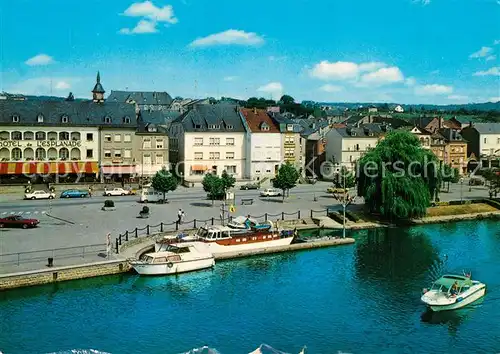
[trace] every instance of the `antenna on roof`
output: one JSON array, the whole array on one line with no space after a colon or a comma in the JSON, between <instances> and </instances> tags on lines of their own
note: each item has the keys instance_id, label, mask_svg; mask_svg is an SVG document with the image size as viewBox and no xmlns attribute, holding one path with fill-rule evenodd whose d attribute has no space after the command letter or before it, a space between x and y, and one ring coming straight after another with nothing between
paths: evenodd
<instances>
[{"instance_id":1,"label":"antenna on roof","mask_svg":"<svg viewBox=\"0 0 500 354\"><path fill-rule=\"evenodd\" d=\"M195 96L194 98L195 100L198 96L197 95L197 80L195 80L194 83L194 92Z\"/></svg>"}]
</instances>

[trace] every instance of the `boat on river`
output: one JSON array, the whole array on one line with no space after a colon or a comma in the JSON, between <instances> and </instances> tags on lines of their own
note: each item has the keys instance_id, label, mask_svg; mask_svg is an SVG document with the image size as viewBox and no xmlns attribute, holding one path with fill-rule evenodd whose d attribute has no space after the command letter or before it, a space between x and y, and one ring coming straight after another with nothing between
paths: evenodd
<instances>
[{"instance_id":1,"label":"boat on river","mask_svg":"<svg viewBox=\"0 0 500 354\"><path fill-rule=\"evenodd\" d=\"M155 245L155 251L160 252L171 243L177 243L188 242L198 244L198 248L212 254L216 257L219 255L241 251L252 251L290 245L297 235L297 231L289 229L283 230L274 227L270 221L270 227L261 229L251 229L237 230L224 226L215 225L211 226L206 225L201 227L192 235L166 236Z\"/></svg>"},{"instance_id":2,"label":"boat on river","mask_svg":"<svg viewBox=\"0 0 500 354\"><path fill-rule=\"evenodd\" d=\"M166 245L158 252L144 254L139 260L131 259L128 263L141 275L166 275L177 274L199 270L210 268L215 265L215 261L214 256L205 249L198 247L196 243L184 243L182 244L170 244Z\"/></svg>"},{"instance_id":3,"label":"boat on river","mask_svg":"<svg viewBox=\"0 0 500 354\"><path fill-rule=\"evenodd\" d=\"M433 283L430 289L424 289L421 301L428 306L431 310L436 312L440 311L455 310L466 306L480 299L485 295L486 285L476 280L472 280L470 275L456 275L450 274L448 275L444 275Z\"/></svg>"}]
</instances>

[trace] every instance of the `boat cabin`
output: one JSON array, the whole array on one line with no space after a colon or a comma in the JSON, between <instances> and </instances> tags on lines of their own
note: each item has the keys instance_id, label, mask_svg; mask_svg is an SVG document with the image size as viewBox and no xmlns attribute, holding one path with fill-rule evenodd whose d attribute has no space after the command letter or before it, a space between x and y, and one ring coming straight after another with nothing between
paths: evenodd
<instances>
[{"instance_id":1,"label":"boat cabin","mask_svg":"<svg viewBox=\"0 0 500 354\"><path fill-rule=\"evenodd\" d=\"M182 260L181 255L190 253L194 250L194 246L189 245L180 247L170 244L163 244L160 249L156 253L152 253L146 254L140 259L149 264L159 264L171 262L179 262Z\"/></svg>"},{"instance_id":2,"label":"boat cabin","mask_svg":"<svg viewBox=\"0 0 500 354\"><path fill-rule=\"evenodd\" d=\"M456 294L460 294L470 289L473 284L472 280L468 277L464 276L452 275L444 275L439 279L432 284L431 290L439 292L450 293L452 292L452 288L455 283L456 285Z\"/></svg>"},{"instance_id":3,"label":"boat cabin","mask_svg":"<svg viewBox=\"0 0 500 354\"><path fill-rule=\"evenodd\" d=\"M208 241L214 241L228 239L232 238L232 235L237 233L229 227L221 226L213 226L209 227L205 226L204 227L200 227L197 231L195 236Z\"/></svg>"}]
</instances>

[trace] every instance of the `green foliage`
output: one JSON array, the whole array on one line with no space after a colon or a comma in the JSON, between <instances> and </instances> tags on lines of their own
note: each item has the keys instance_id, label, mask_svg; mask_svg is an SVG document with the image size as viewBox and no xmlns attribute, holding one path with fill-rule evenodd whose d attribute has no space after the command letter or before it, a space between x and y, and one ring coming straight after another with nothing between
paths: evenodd
<instances>
[{"instance_id":1,"label":"green foliage","mask_svg":"<svg viewBox=\"0 0 500 354\"><path fill-rule=\"evenodd\" d=\"M441 178L442 182L447 182L448 184L448 192L450 187L450 183L458 183L460 180L460 174L458 169L456 168L452 168L451 165L444 165Z\"/></svg>"},{"instance_id":2,"label":"green foliage","mask_svg":"<svg viewBox=\"0 0 500 354\"><path fill-rule=\"evenodd\" d=\"M158 171L152 179L152 187L159 192L163 193L163 200L167 199L166 198L166 194L171 191L174 191L177 187L178 182L174 175L168 171L164 167L162 170Z\"/></svg>"},{"instance_id":3,"label":"green foliage","mask_svg":"<svg viewBox=\"0 0 500 354\"><path fill-rule=\"evenodd\" d=\"M273 187L279 189L283 190L283 197L284 199L286 189L287 191L295 187L300 176L300 175L296 168L289 162L281 165L276 176L273 180Z\"/></svg>"},{"instance_id":4,"label":"green foliage","mask_svg":"<svg viewBox=\"0 0 500 354\"><path fill-rule=\"evenodd\" d=\"M233 188L236 182L236 180L233 176L229 175L225 170L222 173L221 178L224 192L227 192L228 189Z\"/></svg>"},{"instance_id":5,"label":"green foliage","mask_svg":"<svg viewBox=\"0 0 500 354\"><path fill-rule=\"evenodd\" d=\"M355 176L353 172L349 172L345 166L342 166L340 172L335 174L334 179L334 187L337 188L353 188L356 184L356 180ZM344 183L345 183L345 187L344 187Z\"/></svg>"},{"instance_id":6,"label":"green foliage","mask_svg":"<svg viewBox=\"0 0 500 354\"><path fill-rule=\"evenodd\" d=\"M225 192L224 189L224 184L222 179L216 175L210 173L206 174L202 182L203 187L204 191L208 193L208 197L212 200L212 205L215 199L220 199L222 195L223 197Z\"/></svg>"},{"instance_id":7,"label":"green foliage","mask_svg":"<svg viewBox=\"0 0 500 354\"><path fill-rule=\"evenodd\" d=\"M485 171L484 170L483 175L485 179L488 183L490 198L497 195L500 191L500 174L491 169L489 169Z\"/></svg>"},{"instance_id":8,"label":"green foliage","mask_svg":"<svg viewBox=\"0 0 500 354\"><path fill-rule=\"evenodd\" d=\"M279 102L286 105L293 104L295 103L295 99L292 96L288 95L284 95L280 98Z\"/></svg>"},{"instance_id":9,"label":"green foliage","mask_svg":"<svg viewBox=\"0 0 500 354\"><path fill-rule=\"evenodd\" d=\"M395 131L386 135L385 139L379 142L375 148L367 152L359 161L358 194L364 197L366 206L374 213L379 213L385 218L391 220L418 218L424 216L431 200L436 196L441 180L436 156L429 149L423 149L417 137L409 132L403 131Z\"/></svg>"},{"instance_id":10,"label":"green foliage","mask_svg":"<svg viewBox=\"0 0 500 354\"><path fill-rule=\"evenodd\" d=\"M104 205L104 207L108 208L112 208L116 205L114 205L114 201L112 200L105 200Z\"/></svg>"}]
</instances>

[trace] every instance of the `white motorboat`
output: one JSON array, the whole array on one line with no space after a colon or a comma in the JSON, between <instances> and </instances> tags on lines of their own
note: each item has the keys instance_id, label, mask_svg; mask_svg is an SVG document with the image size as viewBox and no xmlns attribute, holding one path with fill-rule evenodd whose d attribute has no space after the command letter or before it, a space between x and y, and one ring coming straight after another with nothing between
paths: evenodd
<instances>
[{"instance_id":1,"label":"white motorboat","mask_svg":"<svg viewBox=\"0 0 500 354\"><path fill-rule=\"evenodd\" d=\"M149 253L142 256L140 260L129 260L130 265L141 275L169 275L205 269L213 267L215 264L214 256L205 249L197 247L196 243L185 243L181 244L169 244L162 248L160 252Z\"/></svg>"},{"instance_id":2,"label":"white motorboat","mask_svg":"<svg viewBox=\"0 0 500 354\"><path fill-rule=\"evenodd\" d=\"M434 282L430 289L424 289L421 301L428 306L431 310L436 312L441 311L453 310L461 308L474 302L481 298L485 295L486 285L478 281L472 280L470 275L444 275Z\"/></svg>"},{"instance_id":3,"label":"white motorboat","mask_svg":"<svg viewBox=\"0 0 500 354\"><path fill-rule=\"evenodd\" d=\"M242 230L250 228L251 223L255 225L258 224L258 221L252 218L243 216L239 216L235 218L233 218L229 223L228 221L227 226L233 229L240 229ZM247 220L251 221L250 222L250 226L249 224L248 226Z\"/></svg>"}]
</instances>

